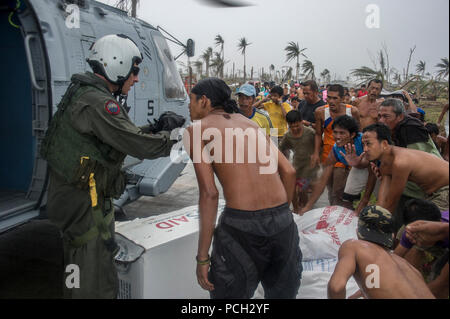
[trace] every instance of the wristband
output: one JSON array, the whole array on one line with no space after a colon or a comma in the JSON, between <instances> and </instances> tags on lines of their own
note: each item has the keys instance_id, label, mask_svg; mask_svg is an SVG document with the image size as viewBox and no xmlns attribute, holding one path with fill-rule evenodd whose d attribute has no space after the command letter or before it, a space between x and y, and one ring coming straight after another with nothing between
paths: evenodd
<instances>
[{"instance_id":1,"label":"wristband","mask_svg":"<svg viewBox=\"0 0 450 319\"><path fill-rule=\"evenodd\" d=\"M198 259L198 256L196 256L196 260L198 265L206 265L210 264L210 257L209 254L207 259L202 261Z\"/></svg>"}]
</instances>

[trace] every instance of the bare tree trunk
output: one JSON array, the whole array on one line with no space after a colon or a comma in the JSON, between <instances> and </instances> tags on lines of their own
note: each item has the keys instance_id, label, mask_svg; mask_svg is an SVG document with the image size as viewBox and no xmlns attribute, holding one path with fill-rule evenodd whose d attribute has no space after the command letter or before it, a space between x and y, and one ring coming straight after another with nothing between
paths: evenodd
<instances>
[{"instance_id":1,"label":"bare tree trunk","mask_svg":"<svg viewBox=\"0 0 450 319\"><path fill-rule=\"evenodd\" d=\"M384 51L386 56L386 60L387 74L386 73L387 79L387 83L390 83L390 76L391 72L390 65L389 56L386 43L383 43L382 47Z\"/></svg>"},{"instance_id":2,"label":"bare tree trunk","mask_svg":"<svg viewBox=\"0 0 450 319\"><path fill-rule=\"evenodd\" d=\"M244 55L244 84L246 81L246 61L245 52Z\"/></svg>"},{"instance_id":3,"label":"bare tree trunk","mask_svg":"<svg viewBox=\"0 0 450 319\"><path fill-rule=\"evenodd\" d=\"M407 66L406 72L406 76L405 81L408 81L409 75L409 69L412 56L416 48L416 46L413 47L415 48L410 49L410 53Z\"/></svg>"},{"instance_id":4,"label":"bare tree trunk","mask_svg":"<svg viewBox=\"0 0 450 319\"><path fill-rule=\"evenodd\" d=\"M416 94L416 96L420 103L421 92L421 88L420 86L421 84L419 80L417 83ZM419 107L419 105L416 106Z\"/></svg>"},{"instance_id":5,"label":"bare tree trunk","mask_svg":"<svg viewBox=\"0 0 450 319\"><path fill-rule=\"evenodd\" d=\"M233 83L235 83L235 62L233 62L233 66L232 73Z\"/></svg>"},{"instance_id":6,"label":"bare tree trunk","mask_svg":"<svg viewBox=\"0 0 450 319\"><path fill-rule=\"evenodd\" d=\"M131 16L135 18L136 18L137 14L137 4L138 0L132 0L132 11Z\"/></svg>"}]
</instances>

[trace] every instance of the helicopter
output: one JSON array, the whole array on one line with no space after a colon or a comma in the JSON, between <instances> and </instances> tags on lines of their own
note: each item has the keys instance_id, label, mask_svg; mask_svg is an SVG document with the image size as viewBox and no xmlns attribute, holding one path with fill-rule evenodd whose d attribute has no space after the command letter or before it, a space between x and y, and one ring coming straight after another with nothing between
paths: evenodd
<instances>
[{"instance_id":1,"label":"helicopter","mask_svg":"<svg viewBox=\"0 0 450 319\"><path fill-rule=\"evenodd\" d=\"M90 47L96 40L107 34L125 34L135 42L144 56L140 80L127 97L130 118L139 127L155 121L164 112L171 111L189 119L188 105L189 101L185 86L179 74L167 40L178 43L188 56L194 56L195 44L191 38L184 44L177 40L162 28L153 26L142 20L128 16L127 12L94 0L11 0L0 6L0 29L5 38L0 45L2 56L2 71L5 76L0 81L4 94L2 101L3 113L0 120L0 147L2 154L0 161L0 233L13 228L45 213L48 181L48 169L46 161L40 156L40 148L50 121L70 83L71 75L91 70L87 62ZM127 156L123 168L127 176L127 187L121 197L114 202L116 212L121 212L125 205L143 196L156 196L167 191L183 170L186 164L182 161L174 161L169 157L143 161Z\"/></svg>"}]
</instances>

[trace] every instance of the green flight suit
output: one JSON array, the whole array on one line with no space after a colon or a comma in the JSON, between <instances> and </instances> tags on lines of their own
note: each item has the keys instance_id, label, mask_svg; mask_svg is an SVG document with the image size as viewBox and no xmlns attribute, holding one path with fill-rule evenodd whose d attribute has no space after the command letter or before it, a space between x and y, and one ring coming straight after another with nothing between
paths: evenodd
<instances>
[{"instance_id":1,"label":"green flight suit","mask_svg":"<svg viewBox=\"0 0 450 319\"><path fill-rule=\"evenodd\" d=\"M49 219L58 226L62 233L64 245L64 271L68 265L77 265L80 271L79 282L79 288L67 288L66 282L74 272L69 272L64 274L64 298L116 298L118 291L118 278L114 263L114 256L117 251L107 246L105 241L98 232L91 238L82 244L74 245L74 239L81 237L91 230L97 230L91 202L91 197L89 189L81 189L68 181L50 166L50 179L48 193L47 208ZM125 110L120 104L115 101L107 86L106 82L92 73L88 72L84 74L77 74L72 77L72 83L78 82L90 89L68 102L65 112L69 112L71 128L82 135L94 140L98 145L112 148L116 153L124 155L118 157L121 165L126 154L141 159L151 159L169 156L171 148L175 142L170 140L168 131L155 134L146 134L132 123ZM112 199L98 187L97 194L99 207L104 216L110 216L106 228L113 239L114 233L114 219Z\"/></svg>"}]
</instances>

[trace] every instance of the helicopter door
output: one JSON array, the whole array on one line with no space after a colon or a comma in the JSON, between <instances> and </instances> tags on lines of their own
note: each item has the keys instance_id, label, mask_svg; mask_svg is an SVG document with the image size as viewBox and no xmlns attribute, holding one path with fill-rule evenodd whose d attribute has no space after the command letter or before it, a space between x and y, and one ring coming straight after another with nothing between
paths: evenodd
<instances>
[{"instance_id":1,"label":"helicopter door","mask_svg":"<svg viewBox=\"0 0 450 319\"><path fill-rule=\"evenodd\" d=\"M10 228L38 215L39 207L45 192L47 169L46 162L41 158L39 151L51 112L48 106L52 104L49 83L49 64L43 39L41 29L38 25L35 13L27 2L20 5L20 14L13 17L20 22L20 27L8 22L7 11L1 11L0 26L1 32L6 38L0 44L0 50L2 54L2 71L5 76L1 77L0 84L4 92L2 99L2 115L0 119L0 146L2 154L0 158L0 231Z\"/></svg>"}]
</instances>

